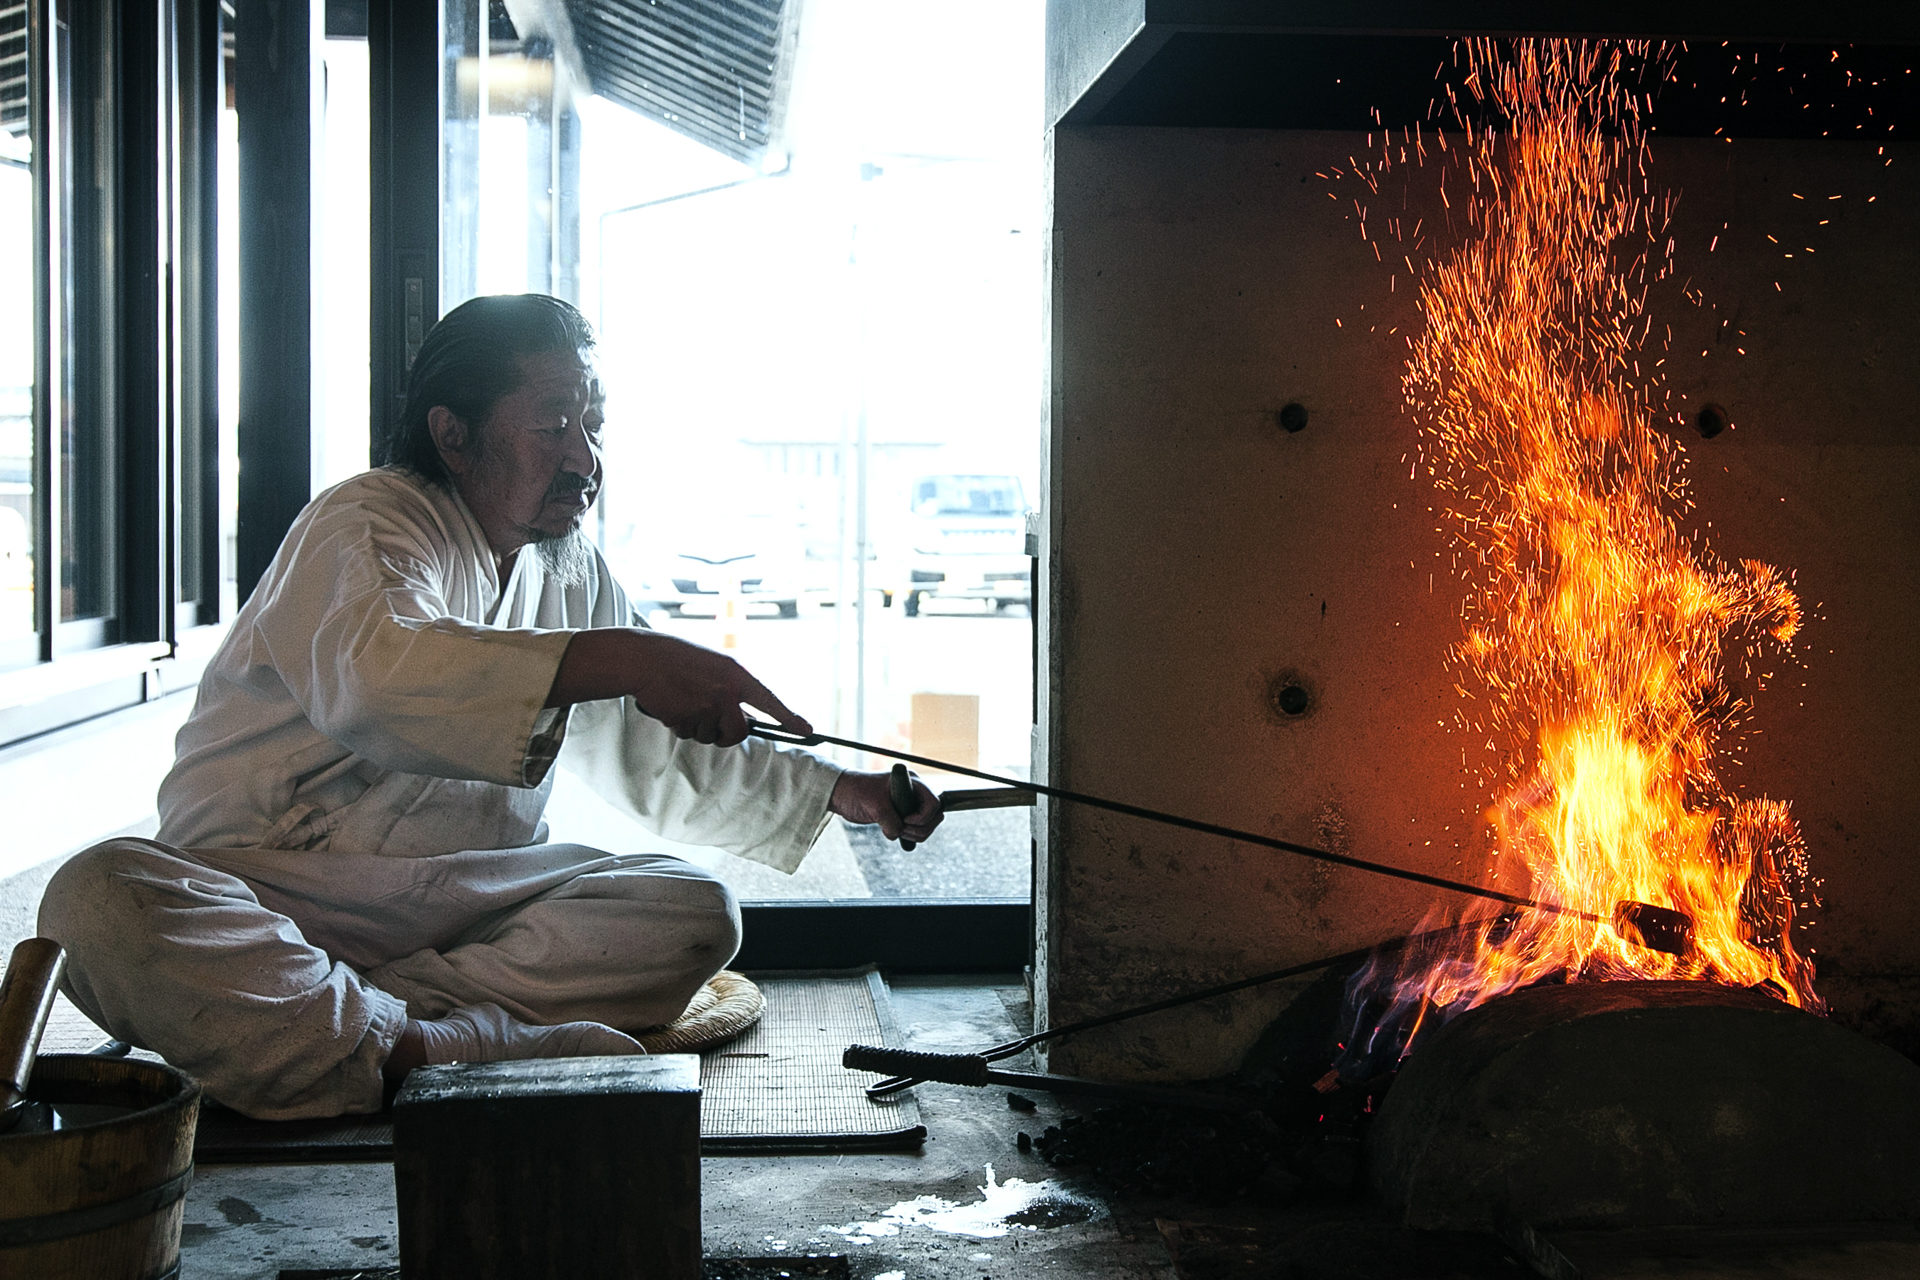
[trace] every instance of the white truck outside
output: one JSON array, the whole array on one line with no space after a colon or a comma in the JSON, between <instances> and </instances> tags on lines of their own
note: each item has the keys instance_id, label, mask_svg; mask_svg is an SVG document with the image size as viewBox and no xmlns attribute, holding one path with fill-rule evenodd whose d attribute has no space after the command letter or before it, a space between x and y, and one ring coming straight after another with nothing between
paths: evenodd
<instances>
[{"instance_id":1,"label":"white truck outside","mask_svg":"<svg viewBox=\"0 0 1920 1280\"><path fill-rule=\"evenodd\" d=\"M905 614L916 617L925 599L981 599L997 609L1030 604L1031 564L1025 544L1027 501L1020 477L1009 474L950 472L920 475L911 482L908 508L901 536L907 551L900 586Z\"/></svg>"}]
</instances>

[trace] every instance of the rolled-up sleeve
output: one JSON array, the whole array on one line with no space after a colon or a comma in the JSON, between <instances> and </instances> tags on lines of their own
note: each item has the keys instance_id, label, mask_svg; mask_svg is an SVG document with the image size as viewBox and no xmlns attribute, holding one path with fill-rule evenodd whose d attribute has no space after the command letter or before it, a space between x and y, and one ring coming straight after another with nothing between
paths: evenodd
<instances>
[{"instance_id":1,"label":"rolled-up sleeve","mask_svg":"<svg viewBox=\"0 0 1920 1280\"><path fill-rule=\"evenodd\" d=\"M832 818L827 804L842 769L812 752L754 738L727 749L676 738L661 722L647 716L630 697L577 704L562 762L608 801L657 834L678 842L719 848L790 874L797 868ZM593 626L642 626L622 589L603 563L586 619Z\"/></svg>"},{"instance_id":2,"label":"rolled-up sleeve","mask_svg":"<svg viewBox=\"0 0 1920 1280\"><path fill-rule=\"evenodd\" d=\"M679 739L626 698L577 705L564 763L605 798L660 835L678 842L716 847L791 874L797 868L830 821L828 802L840 768L809 752L754 738L727 749Z\"/></svg>"}]
</instances>

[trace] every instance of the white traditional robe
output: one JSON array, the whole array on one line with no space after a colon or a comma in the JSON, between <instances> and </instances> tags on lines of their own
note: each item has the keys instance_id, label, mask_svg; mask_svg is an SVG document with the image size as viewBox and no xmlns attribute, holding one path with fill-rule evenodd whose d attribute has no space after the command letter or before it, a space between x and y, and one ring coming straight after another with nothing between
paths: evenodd
<instances>
[{"instance_id":1,"label":"white traditional robe","mask_svg":"<svg viewBox=\"0 0 1920 1280\"><path fill-rule=\"evenodd\" d=\"M324 492L303 512L200 683L199 701L177 740L177 763L159 788L160 841L184 847L324 849L403 856L539 844L552 764L566 741L564 763L657 834L682 843L715 846L791 872L825 827L826 799L838 770L815 757L754 738L727 750L681 740L626 699L544 709L562 653L577 628L639 624L623 591L598 556L587 583L566 589L549 582L533 552L519 554L503 587L484 533L457 494L399 471L377 469Z\"/></svg>"},{"instance_id":2,"label":"white traditional robe","mask_svg":"<svg viewBox=\"0 0 1920 1280\"><path fill-rule=\"evenodd\" d=\"M544 844L543 810L556 758L657 834L794 869L823 829L837 768L812 754L754 739L726 750L680 740L625 698L551 710L543 705L572 632L585 627L637 624L626 596L598 556L586 584L562 588L525 551L502 585L485 534L457 494L397 470L373 470L321 494L300 516L206 672L161 792L158 840L112 840L72 858L46 890L40 928L69 949L68 993L100 1024L200 1077L212 1096L257 1117L286 1118L378 1109L382 1066L406 1020L486 1001L534 1023L590 1019L632 1030L672 1018L738 945L738 909L723 884L678 859Z\"/></svg>"}]
</instances>

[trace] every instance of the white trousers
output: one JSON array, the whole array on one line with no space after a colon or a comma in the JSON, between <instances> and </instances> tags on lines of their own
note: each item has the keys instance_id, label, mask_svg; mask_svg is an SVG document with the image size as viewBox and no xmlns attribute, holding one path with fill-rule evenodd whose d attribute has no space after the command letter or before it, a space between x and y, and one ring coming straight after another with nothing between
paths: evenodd
<instances>
[{"instance_id":1,"label":"white trousers","mask_svg":"<svg viewBox=\"0 0 1920 1280\"><path fill-rule=\"evenodd\" d=\"M408 1018L432 1019L464 1006L491 1002L536 1025L591 1019L631 1032L671 1021L738 949L740 912L729 888L705 871L665 855L612 855L580 845L547 845L410 858L319 851L185 850L140 838L105 841L74 856L52 878L41 904L39 931L64 945L69 958L64 990L80 1009L113 1036L150 1050L200 1080L210 1098L258 1119L286 1119L379 1111L383 1101L382 1068Z\"/></svg>"}]
</instances>

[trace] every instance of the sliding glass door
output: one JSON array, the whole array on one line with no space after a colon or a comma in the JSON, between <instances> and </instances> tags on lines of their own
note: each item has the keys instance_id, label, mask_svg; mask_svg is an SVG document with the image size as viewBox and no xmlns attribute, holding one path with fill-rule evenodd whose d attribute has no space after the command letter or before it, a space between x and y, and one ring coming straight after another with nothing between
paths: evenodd
<instances>
[{"instance_id":1,"label":"sliding glass door","mask_svg":"<svg viewBox=\"0 0 1920 1280\"><path fill-rule=\"evenodd\" d=\"M955 12L869 0L692 0L672 5L616 0L511 7L447 0L441 50L439 310L480 292L547 290L571 298L596 322L609 397L608 478L595 527L604 551L653 624L733 654L822 729L859 741L1021 777L1030 761L1033 655L1027 522L1037 500L1042 394L1042 36L1039 6L1007 0ZM833 830L793 878L706 853L749 899L1026 899L1030 888L1028 811L1004 809L956 815L938 839L907 855L864 830ZM589 794L563 782L551 815L557 834L614 846L646 839ZM885 757L843 750L845 764L886 768Z\"/></svg>"}]
</instances>

